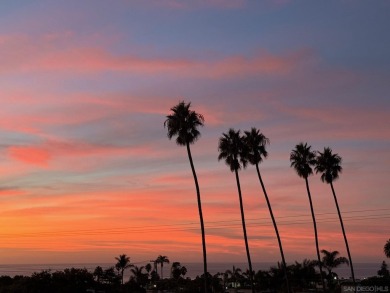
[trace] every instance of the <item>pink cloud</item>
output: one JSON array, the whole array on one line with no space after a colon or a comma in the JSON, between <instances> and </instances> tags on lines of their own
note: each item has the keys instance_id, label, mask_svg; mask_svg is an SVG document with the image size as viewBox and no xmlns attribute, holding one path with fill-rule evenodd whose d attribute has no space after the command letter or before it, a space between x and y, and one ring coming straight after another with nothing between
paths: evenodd
<instances>
[{"instance_id":1,"label":"pink cloud","mask_svg":"<svg viewBox=\"0 0 390 293\"><path fill-rule=\"evenodd\" d=\"M45 167L47 166L51 156L50 155L48 151L39 147L33 146L25 146L21 147L10 147L9 150L9 154L12 158L16 159L25 163L32 164L39 166Z\"/></svg>"},{"instance_id":2,"label":"pink cloud","mask_svg":"<svg viewBox=\"0 0 390 293\"><path fill-rule=\"evenodd\" d=\"M45 167L49 165L50 161L61 159L64 157L80 157L78 156L86 157L99 155L100 156L120 156L124 155L129 156L151 155L152 151L150 147L146 145L131 147L120 147L105 145L95 145L84 142L76 141L46 141L38 145L15 146L10 146L8 149L8 155L12 158L24 163Z\"/></svg>"},{"instance_id":3,"label":"pink cloud","mask_svg":"<svg viewBox=\"0 0 390 293\"><path fill-rule=\"evenodd\" d=\"M307 58L311 58L312 53L306 49L290 53L285 56L280 56L261 50L256 55L248 57L237 55L218 60L208 61L172 58L146 58L133 55L116 55L102 48L87 47L74 44L68 40L68 34L65 38L70 43L64 46L64 41L57 36L53 37L42 36L36 40L25 36L1 36L0 54L5 56L0 63L0 74L7 74L17 72L45 72L56 71L78 73L95 73L107 71L123 71L138 74L156 74L167 73L177 75L217 78L223 78L250 75L287 74L296 66Z\"/></svg>"}]
</instances>

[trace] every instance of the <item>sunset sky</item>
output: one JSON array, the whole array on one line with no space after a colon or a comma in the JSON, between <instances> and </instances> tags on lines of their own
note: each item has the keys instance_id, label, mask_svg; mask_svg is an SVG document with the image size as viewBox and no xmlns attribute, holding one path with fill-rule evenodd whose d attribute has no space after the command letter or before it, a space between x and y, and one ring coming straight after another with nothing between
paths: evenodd
<instances>
[{"instance_id":1,"label":"sunset sky","mask_svg":"<svg viewBox=\"0 0 390 293\"><path fill-rule=\"evenodd\" d=\"M390 114L390 1L196 0L100 0L36 1L2 1L0 10L0 264L31 263L87 263L112 262L114 257L124 253L130 256L132 262L141 262L166 254L171 261L202 262L201 240L195 188L186 150L168 139L163 123L173 106L182 100L192 103L192 109L204 115L205 121L201 138L191 147L200 185L206 231L207 254L210 262L242 262L246 260L235 177L224 163L217 160L219 137L230 128L246 130L256 126L270 139L269 158L259 166L274 209L288 263L316 258L313 228L304 180L290 167L289 154L298 142L307 142L317 151L329 146L343 158L343 174L334 184L344 218L352 256L355 262L380 262L384 259L383 246L390 237ZM280 260L276 237L254 167L250 166L240 174L252 262L275 262ZM318 225L320 249L337 250L347 256L330 187L316 175L309 178Z\"/></svg>"}]
</instances>

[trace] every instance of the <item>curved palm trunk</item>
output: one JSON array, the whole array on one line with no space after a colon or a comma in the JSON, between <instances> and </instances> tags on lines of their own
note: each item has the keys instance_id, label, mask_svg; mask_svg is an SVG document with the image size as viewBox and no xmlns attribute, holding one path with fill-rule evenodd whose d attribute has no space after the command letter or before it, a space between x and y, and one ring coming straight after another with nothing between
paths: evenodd
<instances>
[{"instance_id":1,"label":"curved palm trunk","mask_svg":"<svg viewBox=\"0 0 390 293\"><path fill-rule=\"evenodd\" d=\"M307 177L306 179L305 177L306 187L309 199L311 212L312 216L313 223L315 235L315 239L317 256L319 265L320 273L321 280L323 288L323 291L326 292L325 287L325 283L324 283L322 267L321 261L319 248L318 241L317 228L316 223L313 206L311 196L308 181Z\"/></svg>"},{"instance_id":2,"label":"curved palm trunk","mask_svg":"<svg viewBox=\"0 0 390 293\"><path fill-rule=\"evenodd\" d=\"M255 292L254 286L253 283L253 273L251 260L250 255L248 242L247 237L245 221L243 205L239 178L237 169L235 170L236 179L239 196L240 207L242 223L243 230L245 243L246 251L248 262L249 269L250 271L250 277L249 275L251 287L253 293Z\"/></svg>"},{"instance_id":3,"label":"curved palm trunk","mask_svg":"<svg viewBox=\"0 0 390 293\"><path fill-rule=\"evenodd\" d=\"M274 217L269 199L263 182L262 179L258 165L259 164L256 164L256 168L259 180L263 190L264 196L265 196L268 207L273 224L277 238L281 255L282 259L284 273L285 275L287 291L289 293L291 292L287 274L287 268L286 264L283 250L281 241L276 222Z\"/></svg>"},{"instance_id":4,"label":"curved palm trunk","mask_svg":"<svg viewBox=\"0 0 390 293\"><path fill-rule=\"evenodd\" d=\"M161 262L161 278L163 281L163 262Z\"/></svg>"},{"instance_id":5,"label":"curved palm trunk","mask_svg":"<svg viewBox=\"0 0 390 293\"><path fill-rule=\"evenodd\" d=\"M201 203L200 192L197 177L194 166L190 149L189 143L188 142L186 143L187 151L188 155L193 175L195 183L197 195L198 208L200 220L202 239L203 254L204 272L205 279L204 284L204 292L206 293L208 292L207 287L207 258L206 249L205 232L203 218Z\"/></svg>"},{"instance_id":6,"label":"curved palm trunk","mask_svg":"<svg viewBox=\"0 0 390 293\"><path fill-rule=\"evenodd\" d=\"M355 293L356 293L356 285L354 273L353 265L351 256L347 239L345 231L341 214L338 203L337 199L332 182L330 182L330 184L334 198L339 217L340 223L342 230L348 255L351 271L351 273L354 285L355 291Z\"/></svg>"}]
</instances>

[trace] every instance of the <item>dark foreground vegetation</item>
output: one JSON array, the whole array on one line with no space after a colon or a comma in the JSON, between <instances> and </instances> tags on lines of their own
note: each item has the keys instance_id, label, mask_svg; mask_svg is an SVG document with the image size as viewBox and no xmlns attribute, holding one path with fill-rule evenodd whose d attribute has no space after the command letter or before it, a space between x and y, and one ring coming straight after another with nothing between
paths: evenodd
<instances>
[{"instance_id":1,"label":"dark foreground vegetation","mask_svg":"<svg viewBox=\"0 0 390 293\"><path fill-rule=\"evenodd\" d=\"M124 254L115 259L119 262L114 266L104 269L99 266L92 272L85 269L72 268L61 271L42 271L38 273L34 273L30 276L17 276L13 277L5 276L0 276L0 293L92 293L165 292L182 292L195 293L204 292L204 285L206 281L208 292L251 292L251 280L249 271L243 271L239 268L233 267L229 270L214 275L208 274L205 281L204 274L193 279L186 277L187 269L178 262L173 262L170 267L170 277L161 278L162 270L157 267L169 263L169 259L165 256L159 256L154 263L154 267L150 264L140 267L131 264L129 258ZM317 261L304 260L286 267L291 289L294 292L318 292L322 291ZM252 273L253 279L253 285L256 292L288 292L284 280L285 272L282 264L278 263L276 267L272 267L268 270L261 270ZM353 281L340 280L333 269L344 263L347 263L347 259L342 257L329 258L328 251L322 259L322 266L325 270L322 278L326 280L326 292L335 293L341 292L341 285L353 285ZM377 275L360 281L359 286L382 286L383 292L390 292L390 274L386 263L384 260ZM131 275L127 280L123 279L124 273L130 271Z\"/></svg>"}]
</instances>

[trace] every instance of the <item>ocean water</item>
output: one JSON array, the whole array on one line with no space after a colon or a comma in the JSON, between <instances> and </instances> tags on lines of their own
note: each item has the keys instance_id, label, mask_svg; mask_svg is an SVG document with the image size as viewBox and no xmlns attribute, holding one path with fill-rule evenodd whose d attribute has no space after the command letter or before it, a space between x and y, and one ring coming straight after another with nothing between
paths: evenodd
<instances>
[{"instance_id":1,"label":"ocean water","mask_svg":"<svg viewBox=\"0 0 390 293\"><path fill-rule=\"evenodd\" d=\"M35 272L40 272L44 270L57 271L63 270L66 268L85 268L90 271L93 272L96 266L100 266L104 269L108 268L114 265L114 263L107 264L96 264L89 263L85 264L0 264L0 275L7 275L12 277L18 275L30 276ZM377 271L380 269L381 263L354 263L355 277L359 279L377 275ZM219 272L224 272L229 269L232 270L233 266L241 268L244 272L247 268L247 263L208 263L208 271L213 275ZM187 273L186 277L194 278L203 273L203 263L180 263L187 268ZM340 278L350 278L350 268L345 265L334 270L338 274ZM276 263L264 262L262 263L253 263L253 268L255 271L260 270L267 270L272 266L276 266ZM163 271L163 275L167 278L170 274L170 264L165 264ZM128 269L125 274L125 281L129 278L131 273ZM158 266L158 271L160 274L160 266ZM144 264L136 264L140 266Z\"/></svg>"}]
</instances>

